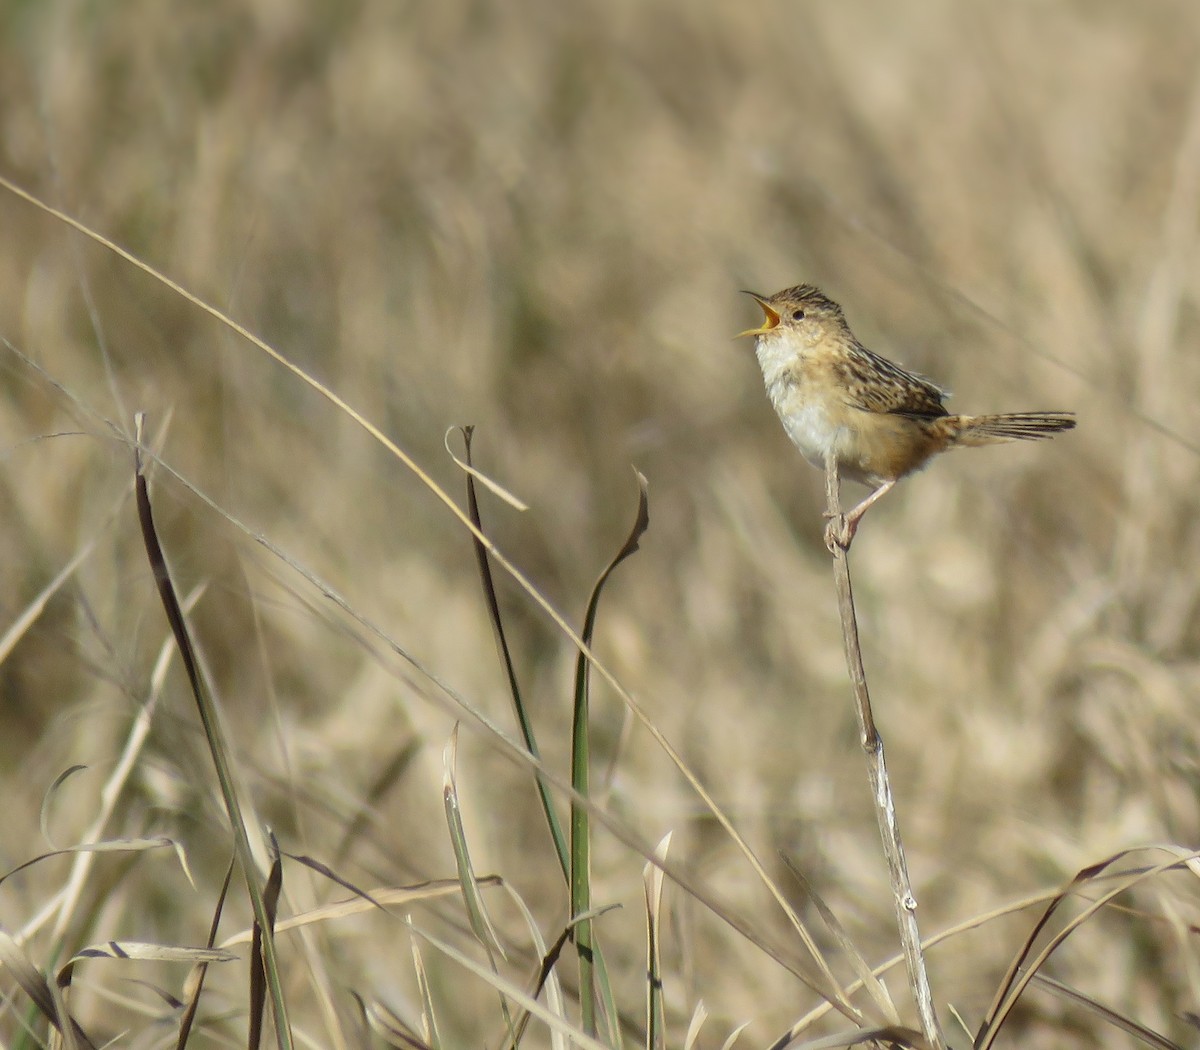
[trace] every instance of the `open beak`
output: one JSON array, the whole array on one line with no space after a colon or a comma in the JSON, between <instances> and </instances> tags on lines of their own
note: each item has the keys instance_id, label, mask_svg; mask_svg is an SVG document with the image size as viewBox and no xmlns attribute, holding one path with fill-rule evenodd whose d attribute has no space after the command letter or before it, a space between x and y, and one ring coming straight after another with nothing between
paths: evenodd
<instances>
[{"instance_id":1,"label":"open beak","mask_svg":"<svg viewBox=\"0 0 1200 1050\"><path fill-rule=\"evenodd\" d=\"M744 294L748 294L759 304L764 314L764 320L761 327L749 329L740 333L734 338L763 335L779 325L780 321L780 314L771 307L765 298L756 293L744 290Z\"/></svg>"}]
</instances>

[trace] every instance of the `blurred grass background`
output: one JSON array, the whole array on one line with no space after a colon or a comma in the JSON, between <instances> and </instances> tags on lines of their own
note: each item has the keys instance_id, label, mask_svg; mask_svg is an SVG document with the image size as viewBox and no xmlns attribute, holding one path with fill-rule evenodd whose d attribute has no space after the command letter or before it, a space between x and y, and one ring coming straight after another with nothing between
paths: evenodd
<instances>
[{"instance_id":1,"label":"blurred grass background","mask_svg":"<svg viewBox=\"0 0 1200 1050\"><path fill-rule=\"evenodd\" d=\"M1185 0L1048 4L688 2L369 3L9 3L0 4L0 172L112 238L259 334L381 426L455 494L462 479L442 448L447 426L475 423L477 463L532 505L524 515L489 500L484 523L555 605L579 621L588 589L632 520L634 463L650 480L652 531L614 581L600 619L598 649L785 883L782 849L810 876L872 961L895 951L892 908L852 720L828 559L820 543L821 478L796 455L766 402L751 346L729 337L757 320L740 287L766 292L809 279L840 301L866 344L940 380L961 410L1075 409L1081 429L1048 445L956 454L904 484L867 518L853 555L864 645L926 934L1053 885L1125 845L1198 841L1196 691L1200 665L1197 205L1200 200L1200 14ZM0 666L3 705L0 868L42 852L40 800L63 768L86 765L53 799L47 828L60 845L81 833L138 705L166 630L128 501L132 454L121 438L138 408L166 430L162 458L234 516L329 582L462 700L508 728L512 722L467 536L419 483L328 402L168 290L9 194L0 192L0 333L39 366L3 352L0 603L6 628L84 543L97 546ZM340 618L316 591L161 469L156 505L180 588L208 585L193 618L238 740L251 794L288 849L331 859L355 813L372 817L338 870L366 886L453 875L440 800L441 757L457 701ZM106 862L66 938L68 951L99 937L200 943L229 850L193 714L176 669L112 834L171 833L191 850L199 892L165 861ZM1157 881L1128 914L1091 923L1057 955L1053 976L1178 1038L1198 1000L1195 891ZM669 894L667 999L677 1025L702 997L722 1034L746 1019L759 1046L816 1002L794 977L683 894ZM634 729L619 754L607 807L648 841L675 830L674 860L780 944L790 936L749 870L645 733ZM527 773L500 759L477 730L461 742L460 779L479 870L503 874L531 903L551 938L567 907ZM501 594L547 761L566 767L572 650L511 584ZM340 1010L348 987L411 1010L416 988L404 932L380 918L315 933ZM935 993L977 1020L1031 918L1025 914L952 940L930 956ZM640 857L600 834L594 898L628 906L599 925L625 1003L641 1003ZM1033 992L1015 1030L1023 1046L1097 1045L1092 1015ZM494 997L484 987L440 1004L462 1046L496 1031ZM50 867L0 888L0 923L19 929L46 899ZM624 718L618 700L599 688L594 703L600 767L612 759ZM292 909L338 894L302 874L289 879ZM118 1031L117 1008L80 989L81 1016ZM464 981L451 964L430 958L437 991ZM299 1021L328 1042L327 1022L299 1007ZM309 973L293 965L292 996L303 1002ZM412 759L371 795L406 748Z\"/></svg>"}]
</instances>

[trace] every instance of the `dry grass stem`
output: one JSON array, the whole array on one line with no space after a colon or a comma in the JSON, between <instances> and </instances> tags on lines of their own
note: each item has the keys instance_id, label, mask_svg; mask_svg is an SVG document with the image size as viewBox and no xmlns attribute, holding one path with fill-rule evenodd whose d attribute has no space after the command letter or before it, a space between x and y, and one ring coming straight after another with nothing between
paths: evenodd
<instances>
[{"instance_id":1,"label":"dry grass stem","mask_svg":"<svg viewBox=\"0 0 1200 1050\"><path fill-rule=\"evenodd\" d=\"M867 763L867 771L895 903L897 922L910 987L924 1037L932 1050L944 1050L945 1044L933 1000L916 916L917 904L910 881L893 794L886 764L883 741L874 721L860 645L850 575L848 550L836 543L830 543L848 674L851 681L855 712L860 732L860 741ZM842 517L839 474L835 456L829 455L825 465L827 517L835 525Z\"/></svg>"}]
</instances>

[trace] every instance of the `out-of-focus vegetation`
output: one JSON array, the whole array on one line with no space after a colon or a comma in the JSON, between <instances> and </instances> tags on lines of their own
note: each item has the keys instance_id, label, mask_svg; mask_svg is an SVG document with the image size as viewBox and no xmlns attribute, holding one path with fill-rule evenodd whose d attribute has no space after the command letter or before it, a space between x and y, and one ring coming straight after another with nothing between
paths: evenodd
<instances>
[{"instance_id":1,"label":"out-of-focus vegetation","mask_svg":"<svg viewBox=\"0 0 1200 1050\"><path fill-rule=\"evenodd\" d=\"M636 498L631 463L649 477L652 525L639 554L613 577L596 646L786 887L782 850L810 877L872 962L896 951L892 907L853 727L821 517L821 479L792 449L767 403L749 343L730 340L757 315L739 291L816 281L841 303L865 343L945 383L960 410L1075 409L1080 429L1049 444L954 454L902 485L867 518L853 551L861 627L926 935L1049 888L1125 845L1200 840L1196 684L1200 675L1200 467L1197 212L1200 184L1200 15L1187 0L1050 4L685 2L357 3L47 3L0 6L0 173L104 234L257 333L371 419L457 496L463 480L442 446L448 426L476 424L476 463L531 505L524 515L488 499L484 524L553 604L578 623L591 582L624 537ZM441 750L465 703L516 736L467 535L423 484L326 400L179 296L11 194L0 191L1 485L0 630L7 630L79 549L91 551L0 664L0 869L49 849L38 813L59 773L86 765L50 796L43 823L54 844L73 844L92 820L167 633L130 504L132 412L146 410L164 464L151 473L169 557L182 591L205 585L192 619L239 750L246 793L289 851L319 857L363 887L454 875L441 804ZM176 665L105 835L171 834L189 849L197 890L164 858L98 859L83 896L61 920L64 952L110 937L202 944L230 848L192 708ZM592 703L604 807L648 843L673 829L672 860L765 937L801 958L777 908L662 752L599 684ZM1159 880L1068 940L1047 973L1184 1042L1197 1001L1194 882ZM678 1039L698 999L710 1010L710 1046L743 1020L760 1046L819 1001L783 967L684 893L667 889L666 1002ZM414 1019L417 991L406 931L379 914L279 939L298 1025L325 1046L353 1017L352 988ZM477 870L502 874L553 939L568 907L530 780L466 717L458 771ZM573 649L503 576L500 596L547 764L566 770ZM642 993L641 856L598 831L592 899L626 906L596 923L620 997L635 1018ZM1026 912L948 940L929 956L938 999L977 1021L1032 919ZM452 1046L498 1038L496 995L427 948L435 1001ZM1096 1016L1034 989L1013 1029L1023 1047L1097 1046ZM101 1034L149 1025L104 988L160 1009L154 997L97 968L71 1004ZM66 877L67 859L0 885L0 924L21 931ZM333 587L412 658L403 661L251 537L258 534ZM518 984L536 965L520 916L496 899ZM299 868L289 870L286 913L344 893ZM454 901L416 917L471 950ZM240 984L217 967L212 1002L240 1008ZM49 924L28 943L31 958L53 965ZM328 988L340 1021L316 1008L313 987ZM248 922L238 897L228 927Z\"/></svg>"}]
</instances>

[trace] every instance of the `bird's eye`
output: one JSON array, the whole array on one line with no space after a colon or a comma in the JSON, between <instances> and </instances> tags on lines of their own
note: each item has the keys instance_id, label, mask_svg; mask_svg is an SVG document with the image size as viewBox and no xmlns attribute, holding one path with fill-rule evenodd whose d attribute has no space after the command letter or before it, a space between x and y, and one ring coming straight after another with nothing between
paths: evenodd
<instances>
[{"instance_id":1,"label":"bird's eye","mask_svg":"<svg viewBox=\"0 0 1200 1050\"><path fill-rule=\"evenodd\" d=\"M792 312L791 316L793 320L798 321L805 319L805 313L803 309L797 309Z\"/></svg>"}]
</instances>

